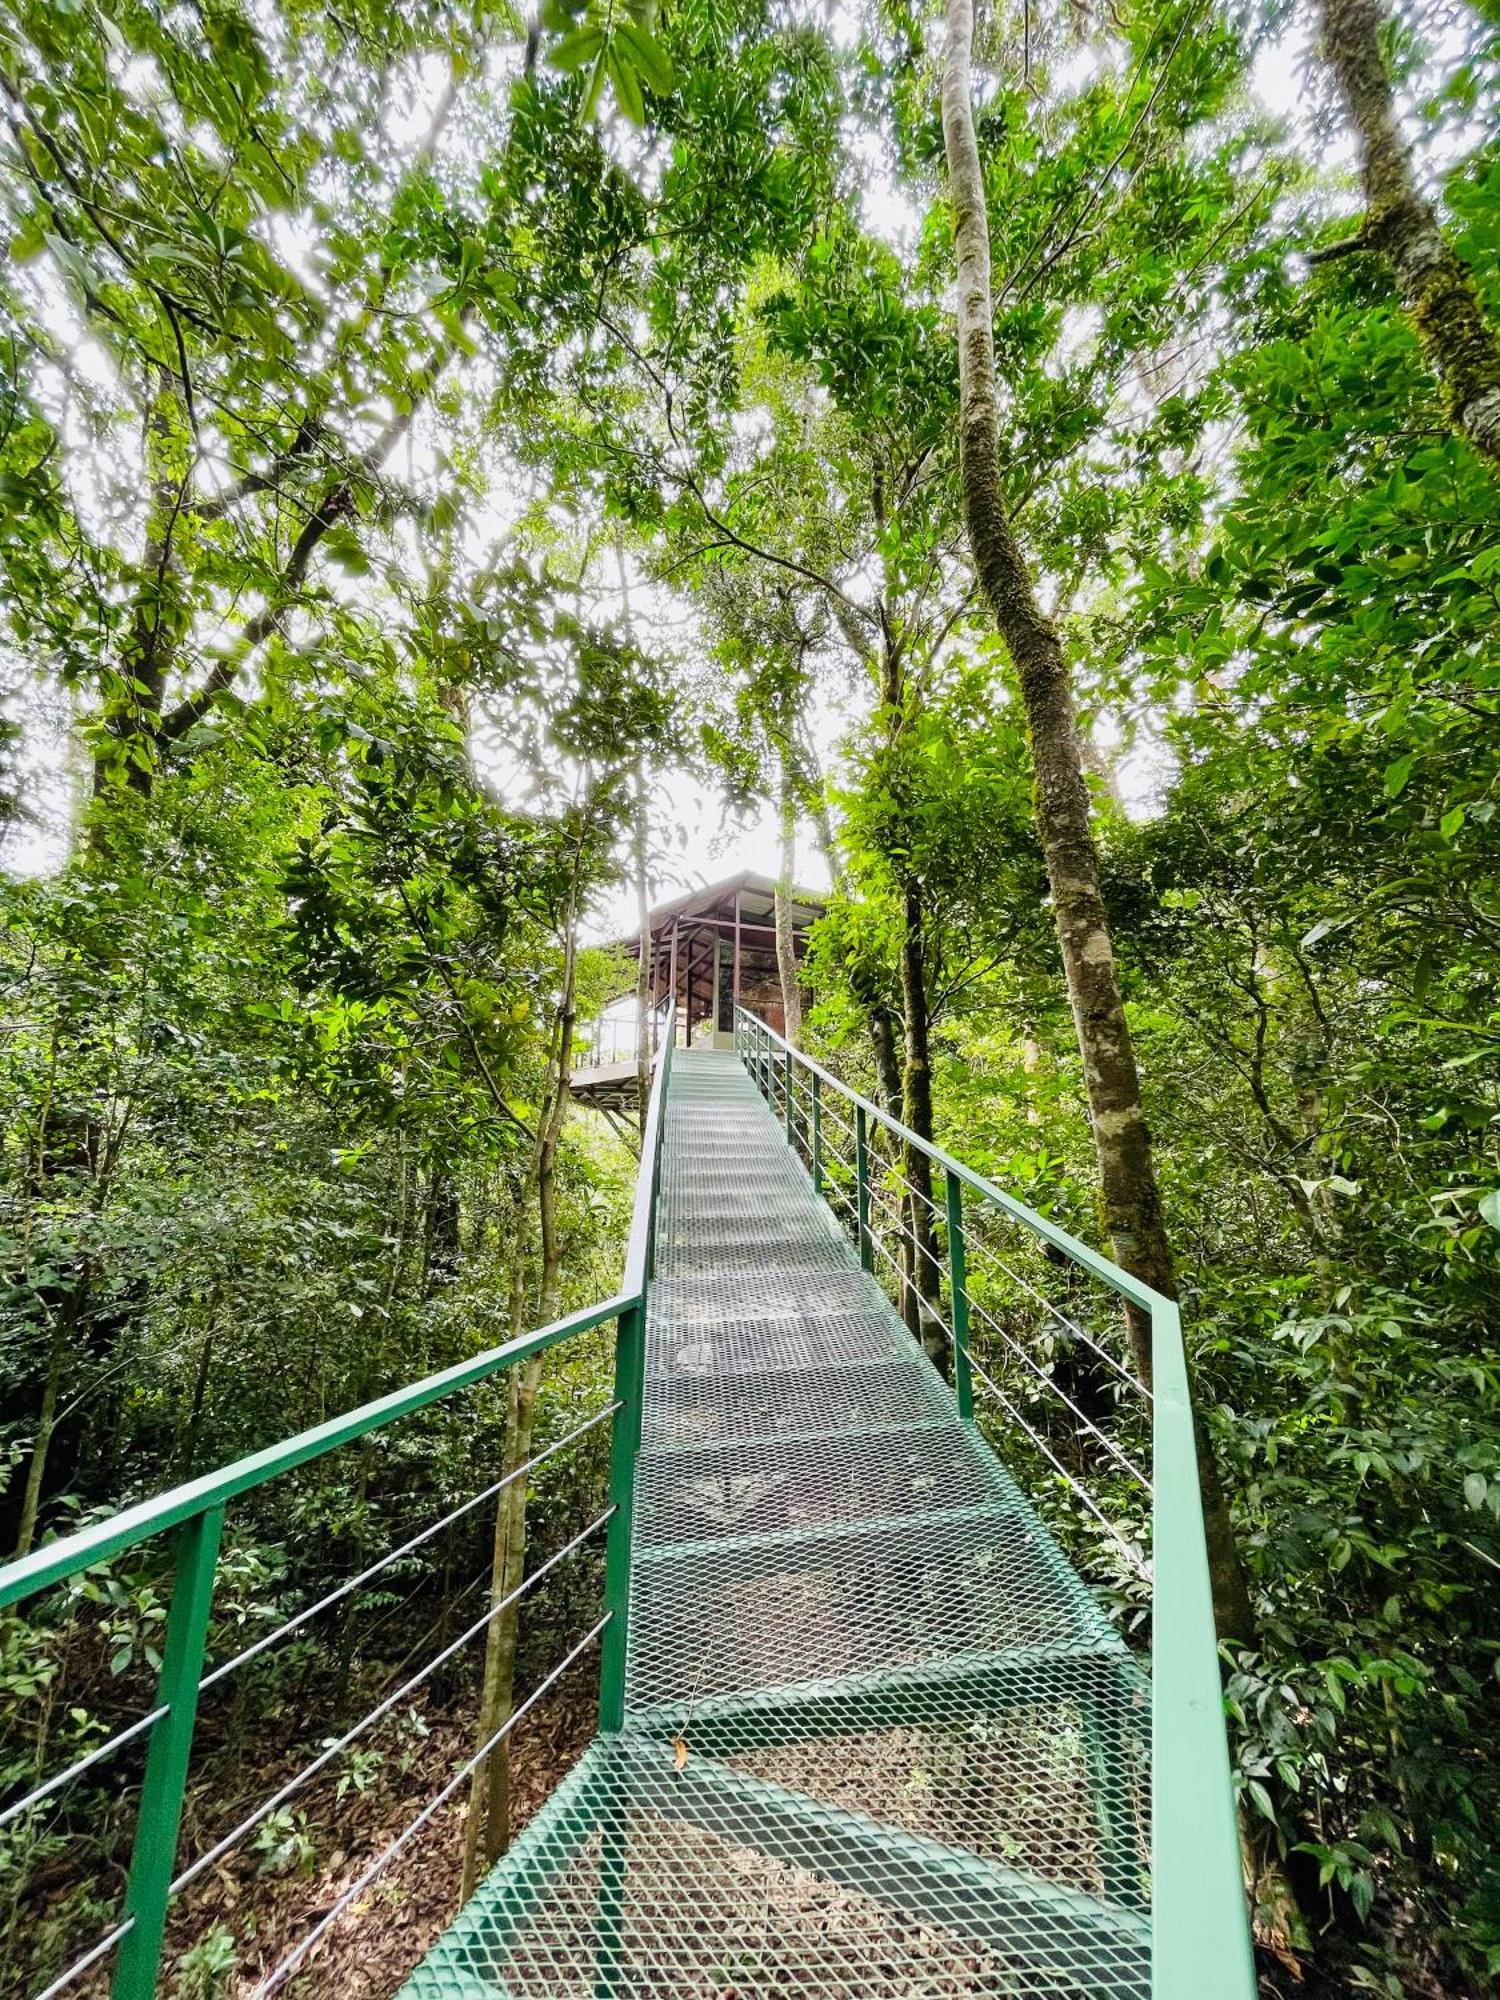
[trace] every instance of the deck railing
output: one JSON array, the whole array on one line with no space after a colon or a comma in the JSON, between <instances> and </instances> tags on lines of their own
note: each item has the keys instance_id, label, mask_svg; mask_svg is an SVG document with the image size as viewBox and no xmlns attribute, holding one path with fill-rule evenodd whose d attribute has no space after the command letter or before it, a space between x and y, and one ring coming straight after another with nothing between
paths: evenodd
<instances>
[{"instance_id":1,"label":"deck railing","mask_svg":"<svg viewBox=\"0 0 1500 2000\"><path fill-rule=\"evenodd\" d=\"M0 1809L0 1837L131 1745L145 1746L126 1892L116 1920L30 2000L53 2000L113 1954L112 2000L148 2000L158 1989L167 1917L173 1900L252 1835L502 1615L576 1551L602 1535L605 1543L603 1604L593 1625L338 1898L256 1989L269 1994L291 1976L313 1946L428 1824L533 1706L598 1641L600 1648L600 1726L618 1730L622 1716L627 1631L630 1531L644 1382L644 1315L652 1270L665 1093L673 1057L670 1016L648 1108L622 1288L604 1300L38 1549L0 1571L0 1613L163 1536L174 1536L173 1576L154 1702L138 1718ZM612 1420L608 1503L603 1511L312 1759L185 1865L179 1865L179 1841L200 1697L433 1540L442 1531L608 1421ZM612 1322L615 1328L614 1393L584 1422L238 1652L210 1666L206 1653L226 1508L262 1486Z\"/></svg>"},{"instance_id":2,"label":"deck railing","mask_svg":"<svg viewBox=\"0 0 1500 2000\"><path fill-rule=\"evenodd\" d=\"M735 1047L798 1157L873 1274L950 1377L962 1417L981 1423L1010 1463L1031 1470L1033 1498L1078 1525L1072 1541L1130 1623L1149 1620L1152 1662L1151 1904L1152 2000L1253 2000L1255 1988L1180 1316L1176 1305L860 1095L745 1008L735 1008ZM1149 1383L1142 1380L1123 1328L1129 1308L1149 1322Z\"/></svg>"},{"instance_id":3,"label":"deck railing","mask_svg":"<svg viewBox=\"0 0 1500 2000\"><path fill-rule=\"evenodd\" d=\"M595 1537L605 1538L603 1603L592 1627L336 1900L257 1989L272 1992L450 1799L535 1702L597 1642L600 1649L600 1727L616 1731L623 1721L631 1523L643 1401L645 1308L652 1272L664 1110L675 1036L668 1027L653 1083L622 1288L614 1296L43 1548L0 1572L0 1611L75 1579L160 1536L175 1537L174 1578L155 1699L136 1720L0 1809L1 1835L133 1744L145 1752L130 1871L118 1919L31 2000L52 2000L112 1955L115 2000L145 2000L158 1989L165 1926L173 1899L244 1840L534 1585ZM1152 1655L1152 2000L1250 2000L1254 1994L1180 1323L1175 1305L882 1111L748 1013L736 1011L736 1046L811 1177L917 1333L947 1358L961 1412L971 1422L999 1416L1012 1463L1019 1453L1087 1529L1094 1565L1128 1616L1149 1602ZM179 1866L179 1838L200 1696L432 1541L443 1529L610 1421L609 1503L601 1512L230 1831ZM210 1665L206 1653L225 1510L252 1490L610 1323L615 1327L614 1384L609 1400L557 1441L236 1653ZM1120 1330L1122 1303L1150 1320L1150 1387L1133 1370ZM1101 1286L1108 1312L1089 1302Z\"/></svg>"}]
</instances>

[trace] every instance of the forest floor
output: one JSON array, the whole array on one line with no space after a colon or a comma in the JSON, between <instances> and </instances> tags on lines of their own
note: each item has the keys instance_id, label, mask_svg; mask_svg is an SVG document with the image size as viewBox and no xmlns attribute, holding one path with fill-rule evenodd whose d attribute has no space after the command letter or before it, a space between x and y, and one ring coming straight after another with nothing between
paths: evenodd
<instances>
[{"instance_id":1,"label":"forest floor","mask_svg":"<svg viewBox=\"0 0 1500 2000\"><path fill-rule=\"evenodd\" d=\"M283 1990L295 2000L389 2000L457 1913L468 1791L467 1783L332 1926ZM327 1836L317 1843L321 1859L313 1873L270 1882L254 1877L257 1920L254 1958L243 1957L224 1993L240 2000L312 1929L474 1749L474 1717L467 1704L441 1719L431 1719L421 1755L399 1780L332 1809ZM597 1691L587 1669L567 1677L525 1717L511 1741L512 1835L521 1830L583 1753L597 1725ZM243 1869L208 1888L190 1917L199 1937L217 1922L233 1923L235 1909L254 1869Z\"/></svg>"},{"instance_id":2,"label":"forest floor","mask_svg":"<svg viewBox=\"0 0 1500 2000\"><path fill-rule=\"evenodd\" d=\"M181 2000L245 2000L327 1913L473 1752L477 1702L471 1694L425 1717L426 1731L402 1758L382 1766L365 1790L328 1791L295 1823L305 1863L277 1861L247 1837L175 1903L166 1941L164 1993ZM457 1912L468 1782L329 1929L280 1990L287 2000L390 2000ZM580 1756L597 1726L597 1689L587 1662L582 1662L518 1724L511 1741L512 1832L523 1828ZM218 1821L235 1787L210 1770L188 1796L186 1822ZM254 1795L266 1798L307 1761L304 1743L271 1764L256 1764ZM107 2000L110 1970L103 1963L71 1988L85 2000ZM184 1841L185 1852L212 1843L210 1838ZM245 1921L253 1903L254 1930Z\"/></svg>"}]
</instances>

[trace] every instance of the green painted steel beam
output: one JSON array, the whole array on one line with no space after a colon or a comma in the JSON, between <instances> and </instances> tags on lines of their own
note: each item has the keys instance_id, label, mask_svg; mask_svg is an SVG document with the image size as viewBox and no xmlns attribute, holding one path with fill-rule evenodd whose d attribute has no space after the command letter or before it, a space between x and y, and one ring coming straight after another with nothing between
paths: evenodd
<instances>
[{"instance_id":1,"label":"green painted steel beam","mask_svg":"<svg viewBox=\"0 0 1500 2000\"><path fill-rule=\"evenodd\" d=\"M904 1536L924 1536L941 1527L970 1524L981 1525L1015 1517L1016 1510L1008 1500L897 1516L869 1517L799 1529L772 1530L637 1548L637 1567L655 1568L701 1557L766 1556L773 1560L782 1554L823 1551L833 1561L844 1544L883 1536L893 1541Z\"/></svg>"},{"instance_id":2,"label":"green painted steel beam","mask_svg":"<svg viewBox=\"0 0 1500 2000\"><path fill-rule=\"evenodd\" d=\"M610 1621L602 1635L599 1705L600 1728L615 1731L623 1724L629 1627L630 1575L635 1496L643 1410L645 1323L643 1310L636 1305L620 1315L613 1385L616 1408L611 1437L610 1476L611 1515L606 1535L605 1605Z\"/></svg>"},{"instance_id":3,"label":"green painted steel beam","mask_svg":"<svg viewBox=\"0 0 1500 2000\"><path fill-rule=\"evenodd\" d=\"M188 1774L223 1519L222 1505L192 1515L178 1530L176 1568L158 1682L158 1705L165 1709L151 1731L124 1904L131 1926L118 1947L111 2000L151 2000L157 1989L165 1925L174 1874L184 1793Z\"/></svg>"},{"instance_id":4,"label":"green painted steel beam","mask_svg":"<svg viewBox=\"0 0 1500 2000\"><path fill-rule=\"evenodd\" d=\"M595 1738L566 1777L528 1823L401 1990L397 2000L450 2000L471 1990L492 2000L506 1990L490 1969L532 1917L556 1878L572 1861L601 1824L616 1788L611 1784L610 1738Z\"/></svg>"},{"instance_id":5,"label":"green painted steel beam","mask_svg":"<svg viewBox=\"0 0 1500 2000\"><path fill-rule=\"evenodd\" d=\"M1224 1726L1224 1700L1217 1653L1187 1373L1175 1306L1163 1304L1164 1338L1158 1339L1153 1412L1154 1519L1152 1824L1153 1888L1153 2000L1199 2000L1210 1990L1218 2000L1254 2000L1256 1991L1237 1818Z\"/></svg>"},{"instance_id":6,"label":"green painted steel beam","mask_svg":"<svg viewBox=\"0 0 1500 2000\"><path fill-rule=\"evenodd\" d=\"M680 1735L711 1748L720 1739L766 1747L856 1731L880 1731L918 1725L963 1726L962 1703L970 1703L974 1720L1078 1692L1091 1676L1122 1702L1139 1702L1145 1723L1150 1681L1117 1636L1110 1642L1093 1636L967 1656L956 1656L850 1676L632 1709L630 1731L674 1742Z\"/></svg>"},{"instance_id":7,"label":"green painted steel beam","mask_svg":"<svg viewBox=\"0 0 1500 2000\"><path fill-rule=\"evenodd\" d=\"M959 1412L965 1421L972 1421L974 1412L973 1381L969 1350L969 1304L961 1179L950 1169L945 1169L945 1199L953 1342L954 1383Z\"/></svg>"}]
</instances>

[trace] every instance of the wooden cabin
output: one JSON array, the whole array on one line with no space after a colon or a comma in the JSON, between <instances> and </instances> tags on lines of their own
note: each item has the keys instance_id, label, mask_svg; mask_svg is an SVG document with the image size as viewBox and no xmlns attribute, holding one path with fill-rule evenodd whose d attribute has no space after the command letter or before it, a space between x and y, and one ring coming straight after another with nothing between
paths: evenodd
<instances>
[{"instance_id":1,"label":"wooden cabin","mask_svg":"<svg viewBox=\"0 0 1500 2000\"><path fill-rule=\"evenodd\" d=\"M732 1045L734 1005L739 1001L779 1031L784 1030L784 1006L775 947L776 882L771 877L747 871L661 904L650 912L649 1006L655 1022L664 1011L669 995L677 999L677 1042L700 1041L724 1048ZM611 1115L633 1109L638 1083L634 1056L636 1020L633 1000L615 1003L595 1026L591 1044L581 1049L570 1081L573 1097ZM827 906L817 898L798 890L791 907L794 952L799 962L805 957L809 930ZM641 938L634 936L620 942L632 957L639 958Z\"/></svg>"},{"instance_id":2,"label":"wooden cabin","mask_svg":"<svg viewBox=\"0 0 1500 2000\"><path fill-rule=\"evenodd\" d=\"M781 1032L784 1028L784 1006L775 948L775 881L767 876L745 871L722 882L689 893L657 907L650 915L651 954L650 1003L654 1009L674 995L678 1004L679 1040L687 1043L704 1027L726 1047L733 1028L733 1009L738 1000ZM826 910L822 901L795 891L791 911L794 951L800 963L805 954L810 927ZM638 957L639 939L632 939L627 948Z\"/></svg>"}]
</instances>

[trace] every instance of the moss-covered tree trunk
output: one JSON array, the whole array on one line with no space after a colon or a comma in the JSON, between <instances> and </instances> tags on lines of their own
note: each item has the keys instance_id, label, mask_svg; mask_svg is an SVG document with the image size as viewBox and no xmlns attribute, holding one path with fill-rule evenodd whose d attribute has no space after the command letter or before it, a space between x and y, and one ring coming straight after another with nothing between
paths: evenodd
<instances>
[{"instance_id":1,"label":"moss-covered tree trunk","mask_svg":"<svg viewBox=\"0 0 1500 2000\"><path fill-rule=\"evenodd\" d=\"M1106 1226L1117 1262L1166 1296L1176 1296L1174 1276L1129 1028L1115 971L1068 672L1057 626L1043 611L1011 523L1001 483L988 216L971 103L972 0L947 0L947 41L942 90L943 129L956 241L961 473L965 518L978 580L1017 675L1028 725L1036 779L1036 817L1048 871L1065 977L1083 1062ZM1220 1636L1248 1639L1254 1622L1213 1457L1200 1437L1198 1459ZM1131 1336L1141 1380L1150 1382L1150 1324L1131 1314Z\"/></svg>"},{"instance_id":2,"label":"moss-covered tree trunk","mask_svg":"<svg viewBox=\"0 0 1500 2000\"><path fill-rule=\"evenodd\" d=\"M1486 315L1471 274L1445 236L1433 206L1417 184L1409 149L1401 132L1381 40L1390 19L1379 0L1319 0L1320 50L1338 85L1357 143L1366 209L1363 225L1350 246L1382 251L1392 265L1403 304L1426 357L1442 383L1452 423L1493 465L1500 467L1500 338Z\"/></svg>"}]
</instances>

